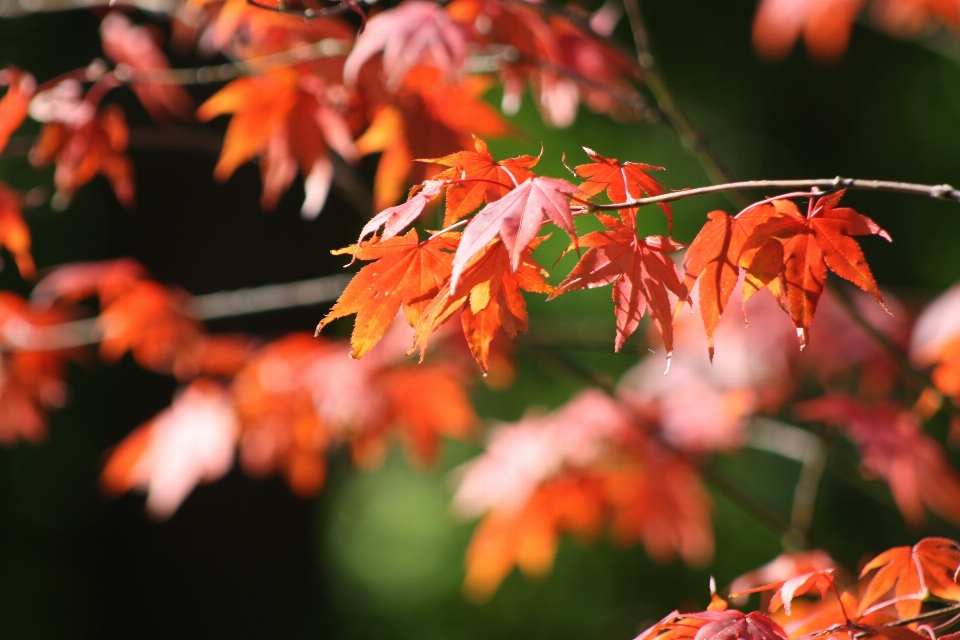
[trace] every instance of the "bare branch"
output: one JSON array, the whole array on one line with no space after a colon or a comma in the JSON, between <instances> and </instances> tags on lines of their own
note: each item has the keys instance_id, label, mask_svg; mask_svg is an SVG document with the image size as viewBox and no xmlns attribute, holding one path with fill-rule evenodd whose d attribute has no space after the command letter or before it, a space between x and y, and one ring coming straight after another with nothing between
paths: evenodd
<instances>
[{"instance_id":1,"label":"bare branch","mask_svg":"<svg viewBox=\"0 0 960 640\"><path fill-rule=\"evenodd\" d=\"M199 320L210 320L320 304L335 300L342 292L353 275L344 273L321 277L297 282L248 288L191 297L187 305L190 315ZM3 347L36 351L52 351L74 348L98 343L102 338L102 332L96 318L82 320L40 327L33 326L18 318L13 318L0 325L0 337L3 341Z\"/></svg>"},{"instance_id":2,"label":"bare branch","mask_svg":"<svg viewBox=\"0 0 960 640\"><path fill-rule=\"evenodd\" d=\"M588 205L595 210L620 210L650 204L677 201L688 197L741 190L811 189L811 195L819 195L840 189L846 189L904 193L960 202L960 191L948 184L930 185L906 182L845 178L839 176L835 178L784 180L761 180L732 182L676 191L662 195L633 199L623 203Z\"/></svg>"}]
</instances>

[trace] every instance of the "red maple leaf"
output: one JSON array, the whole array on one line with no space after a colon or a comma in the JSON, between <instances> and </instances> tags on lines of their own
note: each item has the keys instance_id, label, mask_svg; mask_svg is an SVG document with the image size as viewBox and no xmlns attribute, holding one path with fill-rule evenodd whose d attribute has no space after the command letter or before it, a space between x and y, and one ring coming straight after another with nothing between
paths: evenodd
<instances>
[{"instance_id":1,"label":"red maple leaf","mask_svg":"<svg viewBox=\"0 0 960 640\"><path fill-rule=\"evenodd\" d=\"M119 202L127 208L134 204L133 166L126 152L129 139L128 127L122 109L116 104L107 105L94 114L91 105L76 98L64 101L64 113L51 113L51 120L46 122L30 153L30 161L35 166L44 166L55 161L54 183L58 192L53 203L63 208L79 188L100 174L108 179ZM67 120L56 120L61 114L67 116ZM73 83L60 83L68 88Z\"/></svg>"},{"instance_id":2,"label":"red maple leaf","mask_svg":"<svg viewBox=\"0 0 960 640\"><path fill-rule=\"evenodd\" d=\"M604 286L612 283L617 325L615 348L618 352L628 337L635 331L647 308L663 339L669 361L673 349L672 306L667 291L671 291L682 300L687 300L687 292L682 282L677 268L667 254L681 249L683 245L663 236L638 237L635 229L610 216L598 214L598 218L611 231L593 232L581 238L580 243L588 249L568 276L558 287L559 292Z\"/></svg>"},{"instance_id":3,"label":"red maple leaf","mask_svg":"<svg viewBox=\"0 0 960 640\"><path fill-rule=\"evenodd\" d=\"M154 34L148 28L134 26L126 16L117 12L111 12L101 21L100 33L104 53L115 62L137 71L152 71L169 69L169 63L155 41ZM187 119L192 115L192 100L183 87L175 84L161 84L146 82L135 82L130 85L151 117L158 121L166 121L172 118Z\"/></svg>"},{"instance_id":4,"label":"red maple leaf","mask_svg":"<svg viewBox=\"0 0 960 640\"><path fill-rule=\"evenodd\" d=\"M744 218L732 217L721 211L714 211L708 214L708 221L693 240L684 257L684 283L688 291L692 290L694 282L699 282L699 305L708 343L708 352L712 362L714 351L714 333L739 278L740 268L739 263L742 250L752 230L758 223L757 218Z\"/></svg>"},{"instance_id":5,"label":"red maple leaf","mask_svg":"<svg viewBox=\"0 0 960 640\"><path fill-rule=\"evenodd\" d=\"M752 208L751 216L767 216L767 220L754 228L739 261L749 274L744 289L744 300L766 285L787 309L796 328L801 346L805 346L809 328L824 288L828 269L864 290L886 309L882 296L859 246L851 235L878 235L890 241L890 236L873 221L850 208L836 206L844 194L842 190L811 201L807 217L802 216L793 203L787 200L778 200L773 203L771 212L767 205Z\"/></svg>"},{"instance_id":6,"label":"red maple leaf","mask_svg":"<svg viewBox=\"0 0 960 640\"><path fill-rule=\"evenodd\" d=\"M428 180L412 189L406 202L383 210L364 225L358 241L362 242L366 236L376 232L380 227L384 227L380 240L385 241L394 237L420 216L428 205L437 197L446 183L440 180Z\"/></svg>"},{"instance_id":7,"label":"red maple leaf","mask_svg":"<svg viewBox=\"0 0 960 640\"><path fill-rule=\"evenodd\" d=\"M462 151L439 158L425 159L421 161L450 167L436 177L451 182L446 191L446 208L443 226L449 226L471 213L483 203L489 204L503 197L525 180L535 177L534 173L528 170L539 162L540 157L525 155L501 161L494 160L483 140L474 136L475 151Z\"/></svg>"},{"instance_id":8,"label":"red maple leaf","mask_svg":"<svg viewBox=\"0 0 960 640\"><path fill-rule=\"evenodd\" d=\"M615 539L624 544L642 542L648 555L656 560L666 562L678 556L688 563L697 566L705 565L713 557L714 543L710 518L711 501L696 470L678 457L651 443L631 453L631 457L605 475L605 490L612 508L611 527Z\"/></svg>"},{"instance_id":9,"label":"red maple leaf","mask_svg":"<svg viewBox=\"0 0 960 640\"><path fill-rule=\"evenodd\" d=\"M689 614L684 614L682 618L707 621L697 632L693 640L787 640L786 634L778 624L766 616L756 612L745 614L741 612L732 610L723 610Z\"/></svg>"},{"instance_id":10,"label":"red maple leaf","mask_svg":"<svg viewBox=\"0 0 960 640\"><path fill-rule=\"evenodd\" d=\"M888 483L895 501L908 522L918 525L924 521L925 507L954 522L960 522L960 477L950 464L941 445L924 433L916 415L893 402L886 402L868 406L839 393L798 404L795 412L800 419L818 421L840 426L858 448L862 458L864 471L871 476L878 476Z\"/></svg>"},{"instance_id":11,"label":"red maple leaf","mask_svg":"<svg viewBox=\"0 0 960 640\"><path fill-rule=\"evenodd\" d=\"M663 168L642 163L630 162L620 162L615 158L607 158L586 147L582 147L594 163L575 166L576 174L588 180L580 184L580 190L590 197L604 191L612 203L624 203L647 196L663 195L664 191L663 185L648 175L648 172L663 170ZM636 207L620 211L621 217L631 226L635 226ZM667 218L669 233L672 236L672 209L668 203L660 203L659 206Z\"/></svg>"},{"instance_id":12,"label":"red maple leaf","mask_svg":"<svg viewBox=\"0 0 960 640\"><path fill-rule=\"evenodd\" d=\"M323 98L324 81L318 75L304 74L293 68L282 68L262 74L234 80L198 108L196 117L205 121L222 114L234 114L228 127L222 152L213 175L219 180L226 180L242 164L259 155L263 190L261 205L266 209L274 209L282 193L289 187L299 169L304 176L305 197L301 213L308 218L316 217L326 201L334 170L327 150L331 148L349 161L357 157L349 126L340 113Z\"/></svg>"}]
</instances>

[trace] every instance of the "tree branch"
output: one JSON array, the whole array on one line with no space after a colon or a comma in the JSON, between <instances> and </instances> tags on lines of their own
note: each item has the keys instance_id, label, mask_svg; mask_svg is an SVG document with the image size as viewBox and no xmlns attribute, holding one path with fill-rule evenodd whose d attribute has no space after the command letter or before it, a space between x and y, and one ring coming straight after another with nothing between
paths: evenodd
<instances>
[{"instance_id":1,"label":"tree branch","mask_svg":"<svg viewBox=\"0 0 960 640\"><path fill-rule=\"evenodd\" d=\"M800 197L810 195L819 195L840 189L846 189L904 193L960 202L960 191L947 184L932 185L904 182L839 177L833 178L784 180L761 180L730 182L676 191L662 195L633 199L623 203L607 204L589 204L588 207L594 210L615 210L631 208L644 205L676 201L689 197L741 190L813 189L811 194L798 194L789 197Z\"/></svg>"},{"instance_id":2,"label":"tree branch","mask_svg":"<svg viewBox=\"0 0 960 640\"><path fill-rule=\"evenodd\" d=\"M624 5L633 35L638 61L644 72L645 82L658 104L659 108L679 137L682 145L696 158L706 172L709 179L716 183L733 183L733 175L721 158L714 151L700 130L693 123L673 95L660 73L651 49L649 39L638 0L624 0ZM734 191L728 194L733 203L742 208L749 203Z\"/></svg>"},{"instance_id":3,"label":"tree branch","mask_svg":"<svg viewBox=\"0 0 960 640\"><path fill-rule=\"evenodd\" d=\"M353 274L336 274L296 282L247 288L190 297L186 306L190 316L199 320L208 320L240 316L305 306L311 306L335 300L342 293ZM103 338L97 318L87 319L46 326L34 326L15 318L0 325L0 337L3 347L34 351L54 351L96 344Z\"/></svg>"}]
</instances>

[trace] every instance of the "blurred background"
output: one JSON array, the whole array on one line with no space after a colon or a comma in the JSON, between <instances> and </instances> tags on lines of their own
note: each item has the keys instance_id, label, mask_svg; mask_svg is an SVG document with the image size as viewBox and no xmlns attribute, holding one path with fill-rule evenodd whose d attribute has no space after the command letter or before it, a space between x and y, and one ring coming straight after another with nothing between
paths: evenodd
<instances>
[{"instance_id":1,"label":"blurred background","mask_svg":"<svg viewBox=\"0 0 960 640\"><path fill-rule=\"evenodd\" d=\"M782 551L781 541L740 507L715 493L716 559L696 572L679 563L655 565L639 547L621 549L602 539L591 545L564 538L551 574L538 581L513 573L488 604L469 604L461 596L462 557L474 525L452 515L450 471L480 452L479 445L447 443L435 469L416 469L397 451L374 473L359 472L345 458L333 460L330 479L318 499L297 499L279 479L256 481L235 470L218 482L197 488L168 522L151 522L138 494L108 500L97 488L105 451L170 403L174 381L142 370L126 358L117 365L71 365L68 406L53 414L47 442L0 449L0 638L258 638L626 640L674 608L706 606L710 574L722 586ZM857 177L960 184L960 40L905 41L858 24L845 59L830 66L815 64L799 46L782 64L763 63L751 49L752 0L642 2L661 73L739 179ZM41 206L27 213L39 269L66 262L134 256L161 282L176 284L194 294L302 279L339 271L344 261L329 252L353 242L365 220L334 194L320 217L308 223L299 217L300 189L297 182L274 213L260 212L258 169L247 163L224 185L211 180L218 148L139 148L132 147L138 194L135 212L122 211L102 178L82 190L64 212ZM849 203L891 232L892 246L872 237L862 243L879 283L910 303L928 300L960 279L960 210L955 204L914 197L859 192L847 196ZM564 178L561 154L580 164L583 144L605 155L668 167L659 177L671 189L707 184L707 177L669 129L655 122L620 124L583 110L568 130L547 129L528 99L513 122L524 136L490 143L497 159L544 148L543 173ZM956 536L960 533L934 518L925 530L907 531L884 485L826 475L813 533L834 556L852 568L865 556L929 533ZM41 81L100 56L96 16L76 11L0 20L0 64L30 69ZM531 336L547 343L573 326L590 328L605 347L564 352L585 366L614 378L635 364L640 353L612 354L613 319L608 289L575 293L549 303L531 298ZM488 424L518 419L531 407L556 408L585 384L542 359L518 342L516 382L506 391L475 386L476 410ZM746 493L779 513L789 513L797 466L770 454L749 450L716 463ZM328 309L317 307L210 322L211 330L241 330L270 338L313 327ZM676 238L689 242L712 209L734 210L721 196L686 200L675 204ZM36 173L22 156L9 153L0 160L0 177L22 191L50 183L52 172ZM118 94L134 127L150 122L133 97ZM11 268L0 273L0 289L30 291ZM647 232L666 231L660 215L646 215ZM367 158L361 173L371 181L376 159ZM544 252L556 255L564 241L555 236ZM552 269L560 276L572 265L569 257ZM629 32L623 23L616 34L629 46ZM332 327L347 336L353 320ZM222 120L203 131L223 132Z\"/></svg>"}]
</instances>

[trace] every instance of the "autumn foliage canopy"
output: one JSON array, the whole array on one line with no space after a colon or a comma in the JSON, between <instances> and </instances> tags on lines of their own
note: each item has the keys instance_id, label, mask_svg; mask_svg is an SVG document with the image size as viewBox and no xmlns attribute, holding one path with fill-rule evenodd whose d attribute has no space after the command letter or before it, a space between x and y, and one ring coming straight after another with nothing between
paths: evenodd
<instances>
[{"instance_id":1,"label":"autumn foliage canopy","mask_svg":"<svg viewBox=\"0 0 960 640\"><path fill-rule=\"evenodd\" d=\"M960 476L930 420L949 422L948 442L960 442L960 291L955 287L924 308L879 287L867 259L893 240L851 193L864 188L960 201L952 187L843 178L735 183L674 99L651 55L636 0L611 1L597 10L520 0L404 0L396 3L224 0L183 0L163 17L111 6L99 10L103 59L46 80L11 65L0 71L0 149L30 137L28 160L36 168L52 166L52 207L64 209L82 188L102 176L119 204L136 216L137 196L127 116L116 96L132 92L150 118L161 126L226 126L213 178L224 183L250 161L259 165L262 209L276 209L285 193L302 185L301 214L313 221L333 193L367 171L373 189L353 200L372 206L354 243L335 251L353 275L333 281L336 293L306 303L334 302L315 326L274 338L210 331L203 321L261 310L213 311L212 300L157 281L133 258L35 267L24 210L46 203L43 191L23 194L0 182L0 240L30 293L0 292L0 444L43 443L50 413L69 402L69 368L90 366L94 352L107 364L126 358L179 384L171 405L109 449L99 478L107 495L144 492L150 516L170 519L197 485L221 479L236 465L251 477L280 476L297 496L314 497L326 482L332 459L344 453L359 469L377 469L397 440L417 465L436 465L445 438L484 443L482 451L454 473L453 510L477 523L465 554L464 595L477 603L489 600L515 568L532 577L548 573L564 536L642 547L652 560L702 567L713 559L715 495L737 496L738 488L718 479L711 461L756 445L803 463L789 520L782 527L788 550L769 565L742 576L721 594L712 584L708 610L673 612L644 631L637 640L808 640L831 637L936 640L960 617L960 545L932 536L865 561L857 575L814 548L812 520L829 445L841 439L857 454L861 477L886 484L884 496L915 532L931 517L960 527ZM530 410L521 420L484 429L470 398L476 384L506 389L517 375L517 337L531 330L530 299L552 300L599 287L611 291L614 331L608 347L633 361L617 382L530 340L531 346L586 386L551 411ZM842 59L858 17L902 38L960 26L960 4L954 0L761 0L753 24L753 46L765 59L783 59L801 38L816 61ZM702 189L669 184L661 167L584 148L562 150L566 176L546 175L539 166L547 151L531 140L527 155L497 157L488 141L523 134L509 118L530 98L547 126L572 126L581 105L622 123L664 120L720 182ZM707 211L700 231L684 242L674 236L674 203L709 192L729 193L734 209ZM196 68L172 66L166 50L218 61ZM616 29L624 9L636 40L636 54L619 42ZM760 594L762 613L735 610L750 594ZM191 86L218 83L200 102ZM488 101L491 88L502 98L499 110Z\"/></svg>"}]
</instances>

